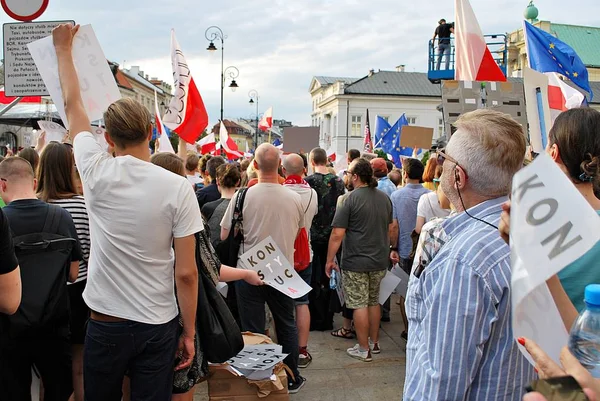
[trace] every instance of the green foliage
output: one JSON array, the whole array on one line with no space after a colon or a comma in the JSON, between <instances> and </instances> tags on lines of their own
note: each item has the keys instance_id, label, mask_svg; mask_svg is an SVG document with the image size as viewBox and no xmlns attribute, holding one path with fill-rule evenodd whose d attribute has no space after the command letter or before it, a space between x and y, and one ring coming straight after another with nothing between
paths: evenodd
<instances>
[{"instance_id":1,"label":"green foliage","mask_svg":"<svg viewBox=\"0 0 600 401\"><path fill-rule=\"evenodd\" d=\"M424 153L422 160L423 165L426 165L428 161L431 156L431 152L429 151L428 151Z\"/></svg>"},{"instance_id":2,"label":"green foliage","mask_svg":"<svg viewBox=\"0 0 600 401\"><path fill-rule=\"evenodd\" d=\"M171 131L170 141L172 146L174 150L178 149L180 139L178 135L173 131ZM151 140L149 143L150 147L154 153L155 149L155 140Z\"/></svg>"},{"instance_id":3,"label":"green foliage","mask_svg":"<svg viewBox=\"0 0 600 401\"><path fill-rule=\"evenodd\" d=\"M383 150L379 149L375 149L374 152L377 156L386 160L387 161L389 160L387 155Z\"/></svg>"}]
</instances>

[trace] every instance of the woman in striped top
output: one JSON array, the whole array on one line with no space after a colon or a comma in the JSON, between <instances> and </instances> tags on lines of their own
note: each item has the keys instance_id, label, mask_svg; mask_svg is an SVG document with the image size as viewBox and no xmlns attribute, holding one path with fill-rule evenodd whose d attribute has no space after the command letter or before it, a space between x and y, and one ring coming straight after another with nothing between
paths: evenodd
<instances>
[{"instance_id":1,"label":"woman in striped top","mask_svg":"<svg viewBox=\"0 0 600 401\"><path fill-rule=\"evenodd\" d=\"M85 336L85 327L89 314L89 310L83 300L82 295L86 283L87 273L87 265L90 249L90 238L88 216L84 198L78 194L74 180L75 174L74 158L70 148L60 143L52 142L43 149L37 173L38 185L38 197L45 202L56 204L67 210L72 216L77 232L83 255L83 259L80 263L78 277L76 281L68 287L71 309L70 327L73 356L73 380L75 401L83 401L83 347Z\"/></svg>"}]
</instances>

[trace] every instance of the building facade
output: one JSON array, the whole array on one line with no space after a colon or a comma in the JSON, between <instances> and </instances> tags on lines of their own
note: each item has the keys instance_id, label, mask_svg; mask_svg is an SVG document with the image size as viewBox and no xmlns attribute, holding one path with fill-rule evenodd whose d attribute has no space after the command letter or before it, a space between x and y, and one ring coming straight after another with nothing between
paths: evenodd
<instances>
[{"instance_id":1,"label":"building facade","mask_svg":"<svg viewBox=\"0 0 600 401\"><path fill-rule=\"evenodd\" d=\"M441 103L441 93L439 85L432 84L428 79L426 73L405 72L402 66L395 71L370 71L368 75L360 79L350 78L315 76L312 80L309 91L312 99L312 111L311 116L312 126L320 127L320 147L342 154L353 148L363 150L364 133L367 116L367 108L371 132L373 136L378 115L393 125L404 113L410 124L434 129L433 142L444 135L444 121L439 107Z\"/></svg>"},{"instance_id":2,"label":"building facade","mask_svg":"<svg viewBox=\"0 0 600 401\"><path fill-rule=\"evenodd\" d=\"M139 66L133 66L128 69L121 69L122 72L132 86L134 91L133 98L141 103L149 110L153 116L155 112L155 93L156 91L161 117L167 110L172 97L172 86L156 78L151 78L141 70Z\"/></svg>"}]
</instances>

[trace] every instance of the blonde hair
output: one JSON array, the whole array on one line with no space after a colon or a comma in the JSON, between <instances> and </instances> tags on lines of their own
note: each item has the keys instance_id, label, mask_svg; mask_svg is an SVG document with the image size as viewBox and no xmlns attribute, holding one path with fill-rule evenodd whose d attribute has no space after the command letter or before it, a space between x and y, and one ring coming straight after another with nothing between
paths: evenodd
<instances>
[{"instance_id":1,"label":"blonde hair","mask_svg":"<svg viewBox=\"0 0 600 401\"><path fill-rule=\"evenodd\" d=\"M253 164L254 158L250 163L246 171L248 181L253 179L258 178L258 173L255 167L254 166L254 162Z\"/></svg>"},{"instance_id":2,"label":"blonde hair","mask_svg":"<svg viewBox=\"0 0 600 401\"><path fill-rule=\"evenodd\" d=\"M492 110L482 109L464 114L453 125L458 129L453 135L446 149L447 153L456 160L465 170L472 189L480 195L495 197L507 195L510 189L512 178L516 172L522 168L526 150L526 141L522 126L507 114Z\"/></svg>"},{"instance_id":3,"label":"blonde hair","mask_svg":"<svg viewBox=\"0 0 600 401\"><path fill-rule=\"evenodd\" d=\"M164 152L156 153L151 157L150 161L154 164L159 166L176 174L181 176L185 176L184 162L180 157L172 153Z\"/></svg>"},{"instance_id":4,"label":"blonde hair","mask_svg":"<svg viewBox=\"0 0 600 401\"><path fill-rule=\"evenodd\" d=\"M138 145L148 139L152 126L152 118L150 113L147 108L137 101L130 98L123 98L110 105L104 115L104 119L107 131L112 141L120 148L125 148L132 145Z\"/></svg>"}]
</instances>

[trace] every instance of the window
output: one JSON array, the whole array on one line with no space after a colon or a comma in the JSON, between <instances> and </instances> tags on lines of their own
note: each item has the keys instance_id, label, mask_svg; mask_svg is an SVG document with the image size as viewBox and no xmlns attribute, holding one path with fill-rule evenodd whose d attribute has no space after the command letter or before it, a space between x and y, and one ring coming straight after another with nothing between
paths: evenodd
<instances>
[{"instance_id":1,"label":"window","mask_svg":"<svg viewBox=\"0 0 600 401\"><path fill-rule=\"evenodd\" d=\"M337 115L333 117L333 129L332 134L334 137L337 136Z\"/></svg>"},{"instance_id":2,"label":"window","mask_svg":"<svg viewBox=\"0 0 600 401\"><path fill-rule=\"evenodd\" d=\"M417 117L407 117L407 122L408 120L409 125L416 125L417 119Z\"/></svg>"},{"instance_id":3,"label":"window","mask_svg":"<svg viewBox=\"0 0 600 401\"><path fill-rule=\"evenodd\" d=\"M438 138L443 136L444 134L445 129L444 126L444 121L441 117L439 120L438 118Z\"/></svg>"},{"instance_id":4,"label":"window","mask_svg":"<svg viewBox=\"0 0 600 401\"><path fill-rule=\"evenodd\" d=\"M356 137L361 137L362 135L362 116L358 115L355 115L351 116L351 136Z\"/></svg>"}]
</instances>

